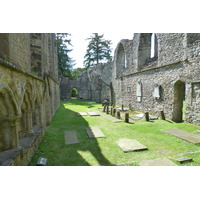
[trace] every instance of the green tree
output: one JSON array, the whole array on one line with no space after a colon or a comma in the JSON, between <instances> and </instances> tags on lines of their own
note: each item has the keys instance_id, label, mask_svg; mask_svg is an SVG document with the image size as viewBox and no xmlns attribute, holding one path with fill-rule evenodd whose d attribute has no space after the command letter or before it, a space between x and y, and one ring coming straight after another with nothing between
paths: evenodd
<instances>
[{"instance_id":1,"label":"green tree","mask_svg":"<svg viewBox=\"0 0 200 200\"><path fill-rule=\"evenodd\" d=\"M71 79L74 80L78 80L82 74L82 73L86 71L86 68L75 68L77 69L73 69L71 72Z\"/></svg>"},{"instance_id":2,"label":"green tree","mask_svg":"<svg viewBox=\"0 0 200 200\"><path fill-rule=\"evenodd\" d=\"M56 33L57 50L58 56L58 62L59 74L67 77L71 77L71 71L74 65L75 65L74 62L75 62L69 55L69 53L73 50L69 47L72 46L71 41L71 39L67 38L71 35L68 33Z\"/></svg>"},{"instance_id":3,"label":"green tree","mask_svg":"<svg viewBox=\"0 0 200 200\"><path fill-rule=\"evenodd\" d=\"M94 64L99 64L101 60L102 61L110 61L112 60L111 51L111 44L112 44L110 40L106 40L103 38L104 36L103 34L101 35L97 33L93 33L90 37L90 38L85 39L90 41L89 42L86 52L86 54L84 57L84 65L86 68L87 69L93 65Z\"/></svg>"}]
</instances>

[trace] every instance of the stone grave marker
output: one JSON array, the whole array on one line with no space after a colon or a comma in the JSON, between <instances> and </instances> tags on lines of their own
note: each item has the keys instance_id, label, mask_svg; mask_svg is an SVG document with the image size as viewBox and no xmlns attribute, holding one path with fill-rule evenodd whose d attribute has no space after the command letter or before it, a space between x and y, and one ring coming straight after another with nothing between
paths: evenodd
<instances>
[{"instance_id":1,"label":"stone grave marker","mask_svg":"<svg viewBox=\"0 0 200 200\"><path fill-rule=\"evenodd\" d=\"M143 145L136 140L124 138L116 142L120 148L121 148L123 152L129 152L136 151L147 150L148 148Z\"/></svg>"},{"instance_id":2,"label":"stone grave marker","mask_svg":"<svg viewBox=\"0 0 200 200\"><path fill-rule=\"evenodd\" d=\"M40 157L37 162L37 166L46 166L47 159L46 158L42 158Z\"/></svg>"},{"instance_id":3,"label":"stone grave marker","mask_svg":"<svg viewBox=\"0 0 200 200\"><path fill-rule=\"evenodd\" d=\"M175 163L170 160L166 158L161 158L163 159L148 160L143 161L139 163L139 166L177 166Z\"/></svg>"},{"instance_id":4,"label":"stone grave marker","mask_svg":"<svg viewBox=\"0 0 200 200\"><path fill-rule=\"evenodd\" d=\"M193 159L188 157L183 157L185 158L181 158L175 159L180 163L189 162L193 161Z\"/></svg>"},{"instance_id":5,"label":"stone grave marker","mask_svg":"<svg viewBox=\"0 0 200 200\"><path fill-rule=\"evenodd\" d=\"M194 144L200 144L200 136L198 135L193 134L183 130L176 128L172 129L166 129L160 130L169 134L185 140Z\"/></svg>"},{"instance_id":6,"label":"stone grave marker","mask_svg":"<svg viewBox=\"0 0 200 200\"><path fill-rule=\"evenodd\" d=\"M69 144L67 145L71 144L75 144L80 142L79 141L76 134L76 131L66 131L64 132L65 136L65 144Z\"/></svg>"},{"instance_id":7,"label":"stone grave marker","mask_svg":"<svg viewBox=\"0 0 200 200\"><path fill-rule=\"evenodd\" d=\"M78 112L77 115L80 116L87 116L87 113L85 112Z\"/></svg>"},{"instance_id":8,"label":"stone grave marker","mask_svg":"<svg viewBox=\"0 0 200 200\"><path fill-rule=\"evenodd\" d=\"M90 139L91 138L98 138L105 137L105 136L99 128L94 126L93 126L86 128L86 131Z\"/></svg>"},{"instance_id":9,"label":"stone grave marker","mask_svg":"<svg viewBox=\"0 0 200 200\"><path fill-rule=\"evenodd\" d=\"M100 116L100 114L96 112L92 111L88 112L87 113L91 116Z\"/></svg>"}]
</instances>

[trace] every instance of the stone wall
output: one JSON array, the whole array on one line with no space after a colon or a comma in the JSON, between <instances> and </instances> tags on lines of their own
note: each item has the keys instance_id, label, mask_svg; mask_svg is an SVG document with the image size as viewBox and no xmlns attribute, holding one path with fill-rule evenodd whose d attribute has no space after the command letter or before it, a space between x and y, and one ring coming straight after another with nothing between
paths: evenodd
<instances>
[{"instance_id":1,"label":"stone wall","mask_svg":"<svg viewBox=\"0 0 200 200\"><path fill-rule=\"evenodd\" d=\"M177 122L182 122L182 104L185 97L186 103L186 121L200 125L199 100L198 96L199 94L199 85L200 81L199 70L199 57L200 59L199 49L200 39L199 34L194 34L174 33L156 34L156 40L153 45L151 39L152 34L141 34L137 33L134 37L132 41L120 41L120 42L115 51L112 82L114 87L115 97L116 104L123 104L128 107L130 104L133 109L143 111L149 111L150 113L158 115L159 111L163 110L167 117ZM120 60L119 56L124 57L122 49L126 55L127 63L123 70L120 69L121 73L117 74L118 68L122 66L117 62ZM150 52L152 45L156 46L156 50L154 57L150 57Z\"/></svg>"},{"instance_id":2,"label":"stone wall","mask_svg":"<svg viewBox=\"0 0 200 200\"><path fill-rule=\"evenodd\" d=\"M61 99L64 100L69 100L71 97L71 90L75 87L78 91L78 97L79 99L88 100L94 101L99 103L106 99L110 99L111 98L110 91L110 84L112 80L112 66L113 66L112 62L108 62L110 63L100 64L97 66L95 66L82 74L78 81L73 80L69 80L65 77L61 77L61 86L60 84L61 92Z\"/></svg>"},{"instance_id":3,"label":"stone wall","mask_svg":"<svg viewBox=\"0 0 200 200\"><path fill-rule=\"evenodd\" d=\"M80 98L101 102L105 99L109 99L113 104L122 104L133 109L138 110L143 112L147 111L158 116L159 111L164 111L166 116L176 122L181 122L183 119L183 113L182 109L184 101L186 102L186 109L185 113L186 121L192 123L200 125L199 99L200 91L200 70L199 66L200 62L200 33L194 33L136 33L132 40L124 39L120 41L115 50L114 58L113 62L97 66L84 73L78 81L74 82L67 80L61 82L61 94L64 95L62 99L69 99L71 89L76 86L80 93ZM154 54L152 51L154 48Z\"/></svg>"},{"instance_id":4,"label":"stone wall","mask_svg":"<svg viewBox=\"0 0 200 200\"><path fill-rule=\"evenodd\" d=\"M58 107L59 107L60 97L57 63L57 55L54 37L53 34L27 34L0 34L0 45L3 40L3 46L0 46L0 105L2 109L0 111L0 165L27 165L37 148L46 130L46 126L50 123Z\"/></svg>"}]
</instances>

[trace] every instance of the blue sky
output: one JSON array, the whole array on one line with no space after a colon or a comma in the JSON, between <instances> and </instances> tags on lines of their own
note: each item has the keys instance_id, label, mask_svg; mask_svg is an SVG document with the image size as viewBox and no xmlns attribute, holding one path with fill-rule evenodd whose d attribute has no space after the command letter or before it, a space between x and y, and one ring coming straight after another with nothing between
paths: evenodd
<instances>
[{"instance_id":1,"label":"blue sky","mask_svg":"<svg viewBox=\"0 0 200 200\"><path fill-rule=\"evenodd\" d=\"M88 41L84 39L89 38L92 33L71 33L71 42L73 46L73 50L70 54L71 57L75 60L76 60L76 66L74 66L74 68L83 67L83 65L84 55L86 54L86 50L88 43ZM98 33L100 34L104 34L104 39L109 40L111 40L113 44L112 45L113 53L112 53L114 56L114 51L118 43L121 39L132 39L133 37L133 33L129 32L124 33L114 32L112 33Z\"/></svg>"}]
</instances>

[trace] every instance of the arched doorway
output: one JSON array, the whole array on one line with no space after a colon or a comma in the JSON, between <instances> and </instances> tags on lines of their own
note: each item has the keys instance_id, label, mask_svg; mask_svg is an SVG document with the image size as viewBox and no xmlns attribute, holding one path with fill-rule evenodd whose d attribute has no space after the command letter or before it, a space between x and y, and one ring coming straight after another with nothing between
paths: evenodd
<instances>
[{"instance_id":1,"label":"arched doorway","mask_svg":"<svg viewBox=\"0 0 200 200\"><path fill-rule=\"evenodd\" d=\"M183 122L183 119L185 111L185 83L179 80L180 81L177 81L174 85L174 99L173 110L173 114L172 119L173 121L178 123Z\"/></svg>"},{"instance_id":2,"label":"arched doorway","mask_svg":"<svg viewBox=\"0 0 200 200\"><path fill-rule=\"evenodd\" d=\"M72 88L71 93L71 100L76 100L78 97L78 92L77 88Z\"/></svg>"}]
</instances>

